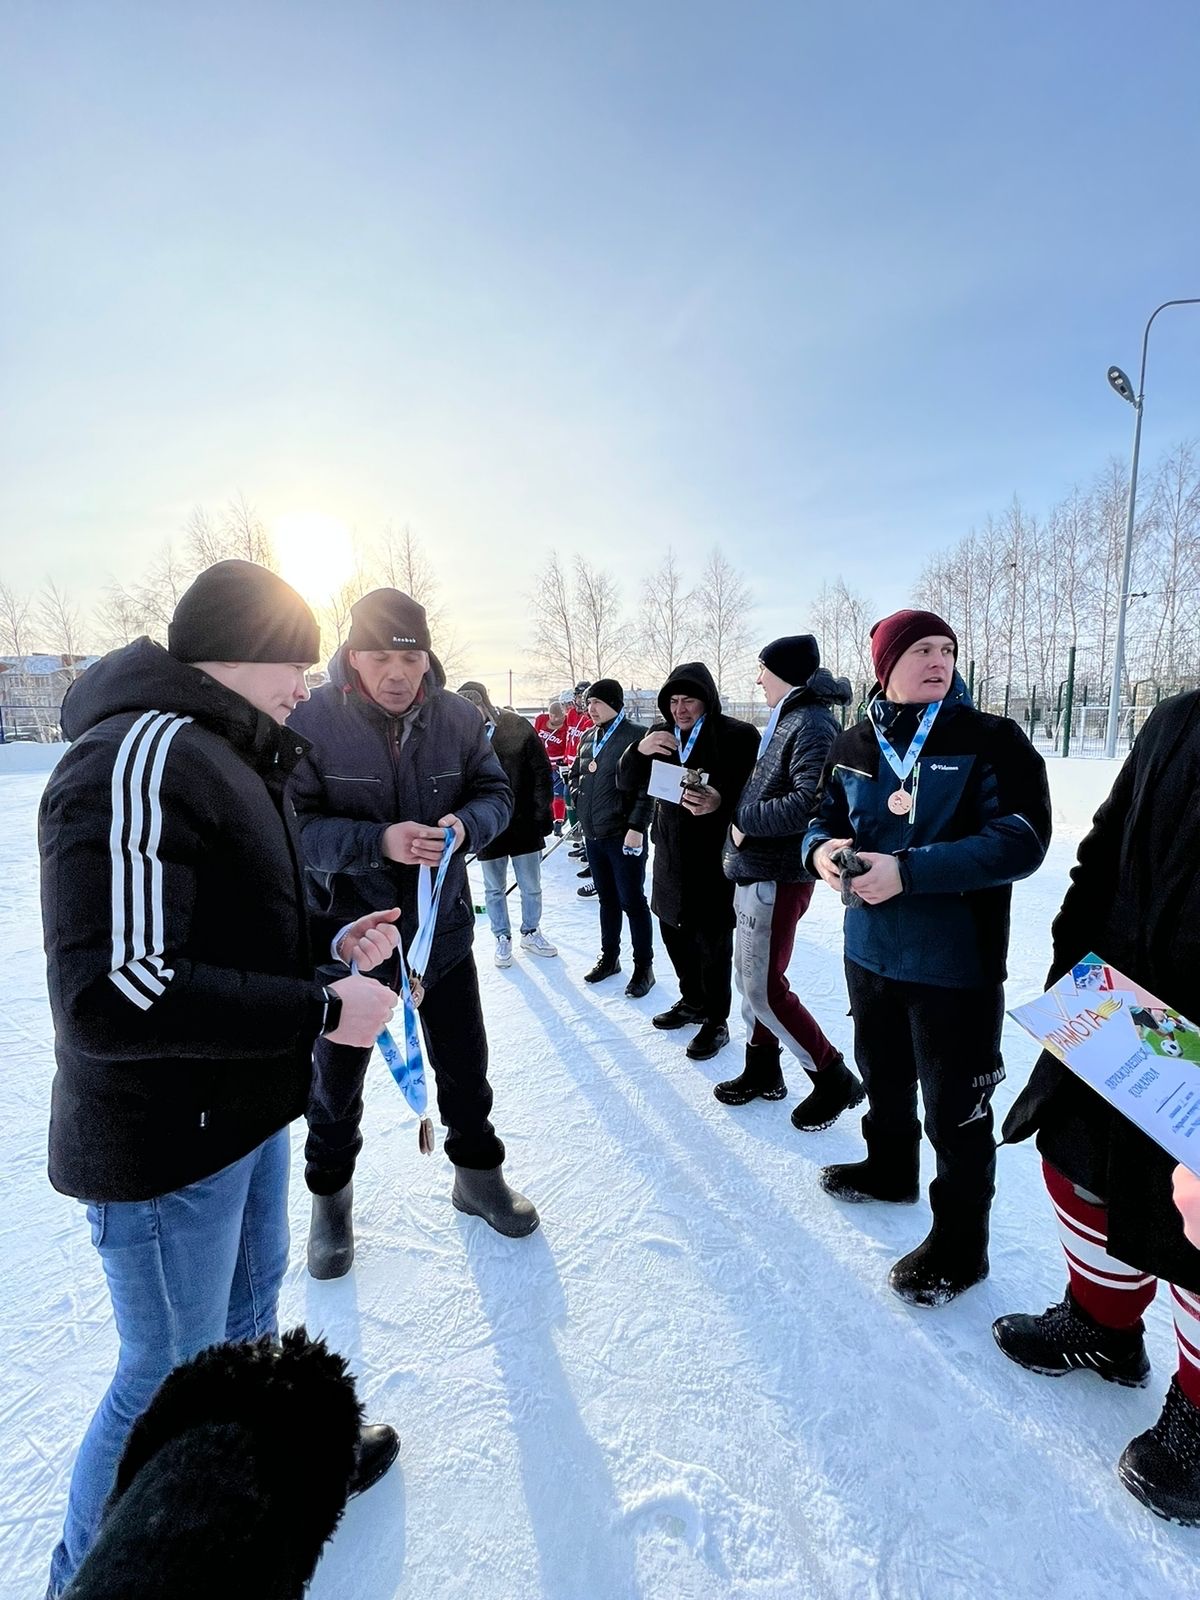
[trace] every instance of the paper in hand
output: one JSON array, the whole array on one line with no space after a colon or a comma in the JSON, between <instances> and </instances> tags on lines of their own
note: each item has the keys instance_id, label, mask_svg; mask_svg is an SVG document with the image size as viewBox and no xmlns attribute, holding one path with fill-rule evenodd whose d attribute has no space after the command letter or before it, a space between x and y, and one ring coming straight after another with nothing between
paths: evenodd
<instances>
[{"instance_id":1,"label":"paper in hand","mask_svg":"<svg viewBox=\"0 0 1200 1600\"><path fill-rule=\"evenodd\" d=\"M1178 1161L1195 1170L1200 1163L1200 1027L1094 954L1088 955L1038 999L1010 1009L1009 1014L1045 1048Z\"/></svg>"},{"instance_id":2,"label":"paper in hand","mask_svg":"<svg viewBox=\"0 0 1200 1600\"><path fill-rule=\"evenodd\" d=\"M662 760L654 759L651 763L647 792L650 797L670 803L677 804L681 803L683 783L689 769ZM701 779L705 785L708 781L708 773L701 773Z\"/></svg>"}]
</instances>

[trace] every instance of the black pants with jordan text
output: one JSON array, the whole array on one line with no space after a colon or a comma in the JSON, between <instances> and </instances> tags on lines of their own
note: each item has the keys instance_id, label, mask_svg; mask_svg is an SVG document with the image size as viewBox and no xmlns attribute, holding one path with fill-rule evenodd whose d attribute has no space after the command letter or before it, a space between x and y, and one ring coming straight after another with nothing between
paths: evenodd
<instances>
[{"instance_id":1,"label":"black pants with jordan text","mask_svg":"<svg viewBox=\"0 0 1200 1600\"><path fill-rule=\"evenodd\" d=\"M427 1073L432 1075L440 1119L445 1128L445 1154L455 1165L484 1170L502 1165L506 1151L489 1120L494 1095L487 1078L488 1048L473 956L469 954L428 987L419 1011ZM334 1194L350 1180L361 1146L362 1091L372 1051L316 1040L312 1086L307 1114L306 1183L312 1193ZM382 1091L401 1095L381 1059L375 1066L386 1082ZM396 1039L403 1041L402 1021L398 1011L393 1029Z\"/></svg>"},{"instance_id":2,"label":"black pants with jordan text","mask_svg":"<svg viewBox=\"0 0 1200 1600\"><path fill-rule=\"evenodd\" d=\"M951 988L886 979L846 959L845 968L855 1032L855 1058L867 1092L869 1110L862 1123L870 1160L888 1169L916 1175L920 1135L917 1108L918 1083L924 1108L924 1128L936 1153L936 1175L929 1189L934 1218L951 1225L967 1225L987 1214L994 1191L996 1161L991 1098L1004 1073L999 1044L1003 1017L1003 987L999 984L968 988Z\"/></svg>"}]
</instances>

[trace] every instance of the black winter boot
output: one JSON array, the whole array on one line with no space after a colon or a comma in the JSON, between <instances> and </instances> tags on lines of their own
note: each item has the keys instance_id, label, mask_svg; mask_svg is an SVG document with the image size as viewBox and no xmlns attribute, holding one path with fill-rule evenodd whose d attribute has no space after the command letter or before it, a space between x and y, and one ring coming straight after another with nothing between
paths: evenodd
<instances>
[{"instance_id":1,"label":"black winter boot","mask_svg":"<svg viewBox=\"0 0 1200 1600\"><path fill-rule=\"evenodd\" d=\"M698 1061L710 1059L729 1043L729 1033L727 1025L723 1022L705 1022L700 1028L686 1048L687 1058Z\"/></svg>"},{"instance_id":2,"label":"black winter boot","mask_svg":"<svg viewBox=\"0 0 1200 1600\"><path fill-rule=\"evenodd\" d=\"M1172 1378L1162 1413L1152 1428L1133 1439L1123 1452L1118 1465L1118 1475L1129 1492L1160 1517L1187 1526L1200 1525L1200 1411L1180 1388L1177 1377Z\"/></svg>"},{"instance_id":3,"label":"black winter boot","mask_svg":"<svg viewBox=\"0 0 1200 1600\"><path fill-rule=\"evenodd\" d=\"M354 1259L354 1243L352 1223L353 1186L351 1181L331 1195L312 1195L312 1208L307 1250L308 1271L315 1280L339 1279L349 1271Z\"/></svg>"},{"instance_id":4,"label":"black winter boot","mask_svg":"<svg viewBox=\"0 0 1200 1600\"><path fill-rule=\"evenodd\" d=\"M889 1275L889 1285L898 1296L910 1304L923 1307L941 1307L989 1275L987 1217L965 1225L950 1226L935 1219L930 1233L922 1243L893 1266Z\"/></svg>"},{"instance_id":5,"label":"black winter boot","mask_svg":"<svg viewBox=\"0 0 1200 1600\"><path fill-rule=\"evenodd\" d=\"M761 1045L746 1044L744 1070L738 1077L716 1084L713 1089L714 1097L726 1105L743 1105L758 1097L771 1101L783 1099L788 1091L782 1074L779 1042Z\"/></svg>"},{"instance_id":6,"label":"black winter boot","mask_svg":"<svg viewBox=\"0 0 1200 1600\"><path fill-rule=\"evenodd\" d=\"M919 1197L920 1132L915 1126L910 1133L884 1139L871 1127L869 1118L864 1118L863 1130L868 1153L864 1161L826 1166L819 1174L820 1185L832 1198L853 1203L876 1201L913 1205Z\"/></svg>"},{"instance_id":7,"label":"black winter boot","mask_svg":"<svg viewBox=\"0 0 1200 1600\"><path fill-rule=\"evenodd\" d=\"M363 1493L382 1478L397 1458L400 1447L399 1436L391 1426L386 1424L364 1424L361 1429L355 1464L348 1486L349 1497Z\"/></svg>"},{"instance_id":8,"label":"black winter boot","mask_svg":"<svg viewBox=\"0 0 1200 1600\"><path fill-rule=\"evenodd\" d=\"M539 1225L540 1219L531 1201L518 1192L510 1189L503 1176L502 1166L489 1169L475 1169L456 1167L452 1203L460 1212L480 1217L497 1232L509 1237L523 1237L533 1232Z\"/></svg>"},{"instance_id":9,"label":"black winter boot","mask_svg":"<svg viewBox=\"0 0 1200 1600\"><path fill-rule=\"evenodd\" d=\"M634 998L642 998L654 987L656 981L652 964L648 962L640 965L635 964L634 972L625 990L626 997Z\"/></svg>"},{"instance_id":10,"label":"black winter boot","mask_svg":"<svg viewBox=\"0 0 1200 1600\"><path fill-rule=\"evenodd\" d=\"M621 969L619 959L615 956L600 955L592 969L587 972L584 977L585 982L595 984L620 973Z\"/></svg>"},{"instance_id":11,"label":"black winter boot","mask_svg":"<svg viewBox=\"0 0 1200 1600\"><path fill-rule=\"evenodd\" d=\"M705 1016L703 1011L688 1005L681 999L664 1012L652 1016L652 1024L656 1029L671 1030L704 1022Z\"/></svg>"},{"instance_id":12,"label":"black winter boot","mask_svg":"<svg viewBox=\"0 0 1200 1600\"><path fill-rule=\"evenodd\" d=\"M1075 1370L1094 1372L1104 1379L1127 1387L1146 1387L1151 1368L1144 1343L1144 1326L1141 1319L1129 1329L1112 1329L1096 1321L1075 1300L1069 1289L1063 1300L1040 1314L1010 1314L995 1320L992 1329L996 1343L1006 1356L1026 1369L1042 1375L1060 1376Z\"/></svg>"},{"instance_id":13,"label":"black winter boot","mask_svg":"<svg viewBox=\"0 0 1200 1600\"><path fill-rule=\"evenodd\" d=\"M818 1071L805 1069L814 1089L791 1113L791 1123L798 1129L805 1131L819 1131L832 1125L843 1111L859 1104L865 1098L865 1089L856 1074L847 1065L840 1052L826 1067Z\"/></svg>"}]
</instances>

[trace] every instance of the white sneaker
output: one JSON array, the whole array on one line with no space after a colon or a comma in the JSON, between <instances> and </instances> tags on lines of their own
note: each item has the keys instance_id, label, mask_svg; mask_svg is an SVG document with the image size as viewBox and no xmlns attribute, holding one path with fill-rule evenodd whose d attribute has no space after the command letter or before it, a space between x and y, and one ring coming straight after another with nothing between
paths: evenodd
<instances>
[{"instance_id":1,"label":"white sneaker","mask_svg":"<svg viewBox=\"0 0 1200 1600\"><path fill-rule=\"evenodd\" d=\"M497 968L507 968L511 966L513 958L512 951L512 940L510 936L496 936L496 945L494 959Z\"/></svg>"},{"instance_id":2,"label":"white sneaker","mask_svg":"<svg viewBox=\"0 0 1200 1600\"><path fill-rule=\"evenodd\" d=\"M531 932L522 934L520 944L522 949L540 957L554 957L558 955L557 948L547 940L539 930L535 929Z\"/></svg>"}]
</instances>

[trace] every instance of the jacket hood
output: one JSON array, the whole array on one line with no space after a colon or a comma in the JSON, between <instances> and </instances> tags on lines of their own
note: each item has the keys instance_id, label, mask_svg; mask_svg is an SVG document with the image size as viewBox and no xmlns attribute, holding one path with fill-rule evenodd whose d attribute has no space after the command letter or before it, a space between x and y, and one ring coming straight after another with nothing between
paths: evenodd
<instances>
[{"instance_id":1,"label":"jacket hood","mask_svg":"<svg viewBox=\"0 0 1200 1600\"><path fill-rule=\"evenodd\" d=\"M674 669L661 688L657 701L659 711L669 726L674 726L669 704L672 694L685 693L702 700L705 705L705 716L721 712L721 703L715 682L708 667L702 661L680 664Z\"/></svg>"},{"instance_id":2,"label":"jacket hood","mask_svg":"<svg viewBox=\"0 0 1200 1600\"><path fill-rule=\"evenodd\" d=\"M153 711L188 716L223 735L241 749L264 749L275 744L281 730L271 719L234 692L191 665L180 662L147 636L104 656L71 685L63 702L62 725L65 736L73 741L104 720L123 713Z\"/></svg>"},{"instance_id":3,"label":"jacket hood","mask_svg":"<svg viewBox=\"0 0 1200 1600\"><path fill-rule=\"evenodd\" d=\"M837 678L826 668L820 667L805 684L791 690L784 700L785 707L788 703L818 703L830 706L852 704L853 692L849 679L843 677Z\"/></svg>"}]
</instances>

